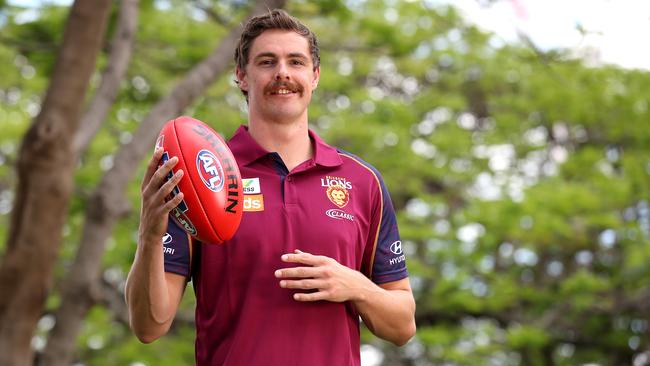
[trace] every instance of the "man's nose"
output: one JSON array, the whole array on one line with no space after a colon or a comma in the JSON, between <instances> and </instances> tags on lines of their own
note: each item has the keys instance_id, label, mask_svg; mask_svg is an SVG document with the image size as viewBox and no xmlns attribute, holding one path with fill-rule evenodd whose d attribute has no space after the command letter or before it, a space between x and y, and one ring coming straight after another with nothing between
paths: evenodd
<instances>
[{"instance_id":1,"label":"man's nose","mask_svg":"<svg viewBox=\"0 0 650 366\"><path fill-rule=\"evenodd\" d=\"M287 66L284 62L279 62L275 78L277 80L287 80L290 78Z\"/></svg>"}]
</instances>

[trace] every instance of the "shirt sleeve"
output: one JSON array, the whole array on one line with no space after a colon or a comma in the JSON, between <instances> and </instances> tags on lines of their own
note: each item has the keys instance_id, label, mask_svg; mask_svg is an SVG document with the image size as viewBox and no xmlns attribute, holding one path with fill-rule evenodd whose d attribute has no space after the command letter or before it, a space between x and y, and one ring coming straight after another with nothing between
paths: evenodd
<instances>
[{"instance_id":1,"label":"shirt sleeve","mask_svg":"<svg viewBox=\"0 0 650 366\"><path fill-rule=\"evenodd\" d=\"M164 266L166 272L176 273L185 277L190 278L191 272L192 238L170 217L168 220L168 226L167 231L163 238Z\"/></svg>"},{"instance_id":2,"label":"shirt sleeve","mask_svg":"<svg viewBox=\"0 0 650 366\"><path fill-rule=\"evenodd\" d=\"M374 170L378 185L377 196L372 200L376 205L373 207L372 228L366 253L371 254L368 263L371 280L377 284L392 282L408 277L406 265L406 258L402 249L402 245L399 233L395 211L388 191L380 174Z\"/></svg>"}]
</instances>

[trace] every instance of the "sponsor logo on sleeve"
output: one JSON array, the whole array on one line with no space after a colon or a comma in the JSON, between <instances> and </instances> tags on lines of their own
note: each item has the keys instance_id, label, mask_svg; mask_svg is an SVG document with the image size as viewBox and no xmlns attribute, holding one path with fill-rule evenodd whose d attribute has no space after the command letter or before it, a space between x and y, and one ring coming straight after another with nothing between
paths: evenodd
<instances>
[{"instance_id":1,"label":"sponsor logo on sleeve","mask_svg":"<svg viewBox=\"0 0 650 366\"><path fill-rule=\"evenodd\" d=\"M210 151L202 148L197 155L196 162L197 170L205 186L214 192L219 192L223 189L225 180L223 168L215 155Z\"/></svg>"},{"instance_id":2,"label":"sponsor logo on sleeve","mask_svg":"<svg viewBox=\"0 0 650 366\"><path fill-rule=\"evenodd\" d=\"M246 178L242 179L243 189L243 193L246 194L260 194L261 190L259 178L255 177L257 178Z\"/></svg>"},{"instance_id":3,"label":"sponsor logo on sleeve","mask_svg":"<svg viewBox=\"0 0 650 366\"><path fill-rule=\"evenodd\" d=\"M405 256L403 252L402 246L402 242L398 240L392 243L389 248L391 252L397 256L397 257L392 258L388 261L390 265L394 265L402 262L405 261Z\"/></svg>"},{"instance_id":4,"label":"sponsor logo on sleeve","mask_svg":"<svg viewBox=\"0 0 650 366\"><path fill-rule=\"evenodd\" d=\"M163 253L173 255L175 250L173 249L175 248L165 246L165 245L170 244L173 240L172 236L168 233L165 233L165 234L162 239L163 247Z\"/></svg>"},{"instance_id":5,"label":"sponsor logo on sleeve","mask_svg":"<svg viewBox=\"0 0 650 366\"><path fill-rule=\"evenodd\" d=\"M401 241L394 241L390 246L390 250L393 254L398 255L399 255L403 254Z\"/></svg>"},{"instance_id":6,"label":"sponsor logo on sleeve","mask_svg":"<svg viewBox=\"0 0 650 366\"><path fill-rule=\"evenodd\" d=\"M255 195L244 195L243 210L245 212L255 212L264 211L264 202L262 193Z\"/></svg>"}]
</instances>

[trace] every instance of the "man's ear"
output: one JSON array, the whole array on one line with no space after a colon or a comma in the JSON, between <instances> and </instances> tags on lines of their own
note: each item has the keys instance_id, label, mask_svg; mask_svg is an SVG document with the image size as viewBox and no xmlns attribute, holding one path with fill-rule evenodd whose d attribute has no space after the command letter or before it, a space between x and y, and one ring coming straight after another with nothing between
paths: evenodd
<instances>
[{"instance_id":1,"label":"man's ear","mask_svg":"<svg viewBox=\"0 0 650 366\"><path fill-rule=\"evenodd\" d=\"M248 85L245 71L241 70L238 66L235 71L235 74L237 79L239 83L239 88L244 91L248 91Z\"/></svg>"},{"instance_id":2,"label":"man's ear","mask_svg":"<svg viewBox=\"0 0 650 366\"><path fill-rule=\"evenodd\" d=\"M315 90L317 87L319 82L320 76L320 66L319 66L314 69L314 77L312 80L312 90Z\"/></svg>"}]
</instances>

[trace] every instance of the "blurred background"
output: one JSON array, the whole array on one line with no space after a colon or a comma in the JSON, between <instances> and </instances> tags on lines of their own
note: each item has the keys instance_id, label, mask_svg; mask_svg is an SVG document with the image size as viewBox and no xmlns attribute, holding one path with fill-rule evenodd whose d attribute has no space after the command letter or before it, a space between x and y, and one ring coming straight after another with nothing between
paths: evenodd
<instances>
[{"instance_id":1,"label":"blurred background","mask_svg":"<svg viewBox=\"0 0 650 366\"><path fill-rule=\"evenodd\" d=\"M362 365L650 365L650 155L650 48L642 45L650 30L650 2L639 0L461 0L457 1L339 0L289 0L278 2L313 29L321 43L321 81L310 110L311 127L327 141L364 158L382 172L395 206L417 306L417 336L401 349L380 341L362 327ZM140 181L158 131L165 121L181 114L201 119L228 138L246 118L246 102L233 82L232 35L260 1L116 0L95 15L107 23L96 48L67 56L69 61L96 53L97 61L79 98L70 98L80 113L48 123L55 129L37 129L48 121L41 111L73 88L48 89L57 75L64 82L75 74L61 75L56 61L65 38L84 35L84 27L64 33L72 2L1 0L0 11L0 348L7 358L11 352L29 355L27 365L188 365L194 363L193 293L190 285L170 334L150 345L141 345L129 330L123 298L124 281L135 252L138 225ZM60 194L35 190L33 173L66 155L72 166L59 171L71 184L60 204L50 205L38 194ZM67 126L67 138L29 148L29 144L57 131L57 123ZM37 217L61 218L44 233ZM20 289L42 294L37 300L19 296ZM38 277L42 288L23 281ZM34 236L23 241L21 231Z\"/></svg>"}]
</instances>

